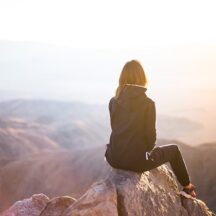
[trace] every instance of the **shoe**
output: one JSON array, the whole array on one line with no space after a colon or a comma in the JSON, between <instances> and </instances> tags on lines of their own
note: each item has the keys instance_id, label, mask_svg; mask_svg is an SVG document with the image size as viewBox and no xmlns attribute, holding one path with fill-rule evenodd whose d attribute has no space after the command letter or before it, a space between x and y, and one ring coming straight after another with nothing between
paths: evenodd
<instances>
[{"instance_id":1,"label":"shoe","mask_svg":"<svg viewBox=\"0 0 216 216\"><path fill-rule=\"evenodd\" d=\"M191 187L190 188L186 188L184 187L182 191L179 192L179 194L187 198L191 199L195 199L196 197L196 187L195 186L191 184Z\"/></svg>"}]
</instances>

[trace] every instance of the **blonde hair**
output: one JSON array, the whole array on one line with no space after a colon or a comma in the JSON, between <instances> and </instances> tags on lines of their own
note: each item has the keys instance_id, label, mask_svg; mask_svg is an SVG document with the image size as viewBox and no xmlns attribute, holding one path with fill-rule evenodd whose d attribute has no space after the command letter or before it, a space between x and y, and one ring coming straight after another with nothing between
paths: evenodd
<instances>
[{"instance_id":1,"label":"blonde hair","mask_svg":"<svg viewBox=\"0 0 216 216\"><path fill-rule=\"evenodd\" d=\"M118 97L125 86L126 85L137 85L141 86L146 87L146 86L148 82L146 75L142 66L139 61L135 60L131 60L131 61L126 62L121 72L119 79L119 84L116 90L116 92L115 96Z\"/></svg>"}]
</instances>

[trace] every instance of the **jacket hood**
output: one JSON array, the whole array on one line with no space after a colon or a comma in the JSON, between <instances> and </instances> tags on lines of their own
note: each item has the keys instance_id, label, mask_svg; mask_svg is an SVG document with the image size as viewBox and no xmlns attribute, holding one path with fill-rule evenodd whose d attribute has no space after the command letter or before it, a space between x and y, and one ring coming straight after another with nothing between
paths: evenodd
<instances>
[{"instance_id":1,"label":"jacket hood","mask_svg":"<svg viewBox=\"0 0 216 216\"><path fill-rule=\"evenodd\" d=\"M147 88L144 87L139 85L126 84L122 90L119 97L118 98L114 97L111 99L110 104L110 109L112 113L115 113L116 109L118 109L118 107L120 107L130 112L131 111L135 108L133 107L138 107L140 103L142 103L144 98L147 98L147 96L145 92L147 91Z\"/></svg>"},{"instance_id":2,"label":"jacket hood","mask_svg":"<svg viewBox=\"0 0 216 216\"><path fill-rule=\"evenodd\" d=\"M123 98L126 99L134 99L140 97L144 97L142 96L146 97L146 93L145 93L147 90L148 89L143 86L139 85L126 84L123 89L120 96L123 100Z\"/></svg>"}]
</instances>

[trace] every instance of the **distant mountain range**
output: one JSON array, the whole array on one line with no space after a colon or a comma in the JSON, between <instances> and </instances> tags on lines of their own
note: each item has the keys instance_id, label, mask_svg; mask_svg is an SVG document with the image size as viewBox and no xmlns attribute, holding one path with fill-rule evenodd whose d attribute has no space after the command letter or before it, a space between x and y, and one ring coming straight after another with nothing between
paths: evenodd
<instances>
[{"instance_id":1,"label":"distant mountain range","mask_svg":"<svg viewBox=\"0 0 216 216\"><path fill-rule=\"evenodd\" d=\"M108 139L108 135L109 125L106 123L108 119L108 113L105 112L105 107L98 105L89 105L78 102L63 102L40 100L13 100L0 103L0 123L2 123L0 126L4 132L1 136L7 135L6 132L10 129L14 131L14 137L16 132L25 128L25 132L29 134L34 133L36 138L43 134L46 139L59 144L61 147L77 149L96 146L105 144ZM9 146L14 143L5 141ZM1 148L1 141L0 139L0 150ZM3 138L7 139L8 135Z\"/></svg>"},{"instance_id":2,"label":"distant mountain range","mask_svg":"<svg viewBox=\"0 0 216 216\"><path fill-rule=\"evenodd\" d=\"M106 144L109 140L110 130L109 114L108 107L103 105L92 105L79 102L65 102L50 100L29 100L17 99L8 101L0 102L0 119L6 123L3 124L12 124L11 121L16 121L16 127L22 128L25 121L26 129L31 130L31 124L39 128L44 128L46 131L45 135L47 135L49 139L59 143L62 147L71 148L75 148L92 147ZM193 136L193 134L203 129L203 125L195 121L186 118L163 115L158 115L157 118L157 126L156 124L158 138L165 138L178 139L182 137ZM13 127L12 125L7 127Z\"/></svg>"}]
</instances>

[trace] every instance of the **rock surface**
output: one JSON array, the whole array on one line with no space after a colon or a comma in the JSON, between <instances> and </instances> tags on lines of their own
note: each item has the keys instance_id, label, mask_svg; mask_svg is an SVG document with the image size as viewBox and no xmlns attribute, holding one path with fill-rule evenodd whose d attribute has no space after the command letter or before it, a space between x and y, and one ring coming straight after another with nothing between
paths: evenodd
<instances>
[{"instance_id":1,"label":"rock surface","mask_svg":"<svg viewBox=\"0 0 216 216\"><path fill-rule=\"evenodd\" d=\"M46 195L42 194L36 194L31 197L32 198L25 199L21 201L18 201L13 205L5 212L1 215L6 216L39 216L41 212L49 202L49 198Z\"/></svg>"},{"instance_id":2,"label":"rock surface","mask_svg":"<svg viewBox=\"0 0 216 216\"><path fill-rule=\"evenodd\" d=\"M66 216L129 216L193 216L215 216L202 201L183 198L178 195L177 185L172 172L168 169L166 165L160 167L144 173L137 173L113 168L106 178L95 183L87 190L85 194L75 201L73 198L67 197L60 197L50 200L44 195L33 195L36 196L40 196L42 205L38 205L38 202L33 202L33 198L30 198L28 203L26 205L26 200L17 202L1 216L53 216L57 215Z\"/></svg>"},{"instance_id":3,"label":"rock surface","mask_svg":"<svg viewBox=\"0 0 216 216\"><path fill-rule=\"evenodd\" d=\"M58 216L62 215L62 214L70 205L76 201L75 199L67 196L62 196L64 197L58 197L54 198L48 202L46 206L40 214L40 216Z\"/></svg>"}]
</instances>

